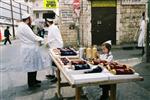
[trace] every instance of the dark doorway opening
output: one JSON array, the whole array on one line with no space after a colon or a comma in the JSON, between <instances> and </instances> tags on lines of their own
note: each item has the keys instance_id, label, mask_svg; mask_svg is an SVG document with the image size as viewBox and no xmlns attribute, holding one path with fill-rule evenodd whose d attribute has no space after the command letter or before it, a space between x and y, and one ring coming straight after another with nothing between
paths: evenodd
<instances>
[{"instance_id":1,"label":"dark doorway opening","mask_svg":"<svg viewBox=\"0 0 150 100\"><path fill-rule=\"evenodd\" d=\"M92 7L92 12L91 10L92 14L92 44L95 45L99 45L104 42L108 40L112 40L112 44L116 44L116 7Z\"/></svg>"}]
</instances>

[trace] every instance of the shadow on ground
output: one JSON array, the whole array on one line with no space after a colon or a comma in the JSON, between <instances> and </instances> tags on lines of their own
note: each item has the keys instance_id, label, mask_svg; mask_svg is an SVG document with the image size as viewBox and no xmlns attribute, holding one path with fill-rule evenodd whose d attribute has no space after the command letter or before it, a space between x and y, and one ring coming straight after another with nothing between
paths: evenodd
<instances>
[{"instance_id":1,"label":"shadow on ground","mask_svg":"<svg viewBox=\"0 0 150 100\"><path fill-rule=\"evenodd\" d=\"M42 91L50 89L56 88L56 85L55 85L48 80L44 80L46 81L42 81L41 86L40 88L29 89L28 86L29 85L26 85L14 87L11 88L3 91L2 92L0 96L2 96L0 98L3 100L9 100L7 99L9 94L10 98L14 97L13 98L15 97L28 96ZM11 94L10 92L11 90ZM11 100L13 100L12 98Z\"/></svg>"}]
</instances>

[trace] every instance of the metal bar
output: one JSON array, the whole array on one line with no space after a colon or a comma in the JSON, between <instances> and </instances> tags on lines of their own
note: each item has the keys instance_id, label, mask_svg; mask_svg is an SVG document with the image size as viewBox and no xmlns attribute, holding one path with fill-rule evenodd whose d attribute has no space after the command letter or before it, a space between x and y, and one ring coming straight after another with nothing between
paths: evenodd
<instances>
[{"instance_id":1,"label":"metal bar","mask_svg":"<svg viewBox=\"0 0 150 100\"><path fill-rule=\"evenodd\" d=\"M6 23L2 23L0 22L1 25L11 25L12 27L12 24ZM16 26L18 25L13 25Z\"/></svg>"},{"instance_id":2,"label":"metal bar","mask_svg":"<svg viewBox=\"0 0 150 100\"><path fill-rule=\"evenodd\" d=\"M0 7L0 8L11 11L10 9L2 7Z\"/></svg>"},{"instance_id":3,"label":"metal bar","mask_svg":"<svg viewBox=\"0 0 150 100\"><path fill-rule=\"evenodd\" d=\"M8 19L13 19L11 17L1 16L0 17ZM15 18L14 18L14 20L19 20Z\"/></svg>"},{"instance_id":4,"label":"metal bar","mask_svg":"<svg viewBox=\"0 0 150 100\"><path fill-rule=\"evenodd\" d=\"M4 3L8 5L10 5L10 3L5 2L1 0L0 2Z\"/></svg>"},{"instance_id":5,"label":"metal bar","mask_svg":"<svg viewBox=\"0 0 150 100\"><path fill-rule=\"evenodd\" d=\"M4 18L3 19L5 18L10 20L11 18L12 17L0 16L0 18Z\"/></svg>"},{"instance_id":6,"label":"metal bar","mask_svg":"<svg viewBox=\"0 0 150 100\"><path fill-rule=\"evenodd\" d=\"M20 8L14 5L11 5L15 8L19 8L18 9Z\"/></svg>"},{"instance_id":7,"label":"metal bar","mask_svg":"<svg viewBox=\"0 0 150 100\"><path fill-rule=\"evenodd\" d=\"M19 3L20 9L20 19L22 19L22 12L21 7L21 3Z\"/></svg>"},{"instance_id":8,"label":"metal bar","mask_svg":"<svg viewBox=\"0 0 150 100\"><path fill-rule=\"evenodd\" d=\"M2 7L0 7L0 8L10 11L12 10ZM20 14L20 12L12 11L15 13Z\"/></svg>"},{"instance_id":9,"label":"metal bar","mask_svg":"<svg viewBox=\"0 0 150 100\"><path fill-rule=\"evenodd\" d=\"M13 11L13 13L20 14L20 12Z\"/></svg>"},{"instance_id":10,"label":"metal bar","mask_svg":"<svg viewBox=\"0 0 150 100\"><path fill-rule=\"evenodd\" d=\"M12 0L10 0L11 10L12 23L13 33L13 37L15 40L15 34L14 23L13 10L12 4Z\"/></svg>"}]
</instances>

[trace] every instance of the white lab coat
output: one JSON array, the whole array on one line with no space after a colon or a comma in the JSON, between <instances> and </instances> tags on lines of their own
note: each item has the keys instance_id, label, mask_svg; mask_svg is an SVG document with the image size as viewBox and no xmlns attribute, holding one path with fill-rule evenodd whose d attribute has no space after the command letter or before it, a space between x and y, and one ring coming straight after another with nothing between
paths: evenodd
<instances>
[{"instance_id":1,"label":"white lab coat","mask_svg":"<svg viewBox=\"0 0 150 100\"><path fill-rule=\"evenodd\" d=\"M110 54L100 54L100 58L101 60L105 60L109 62L112 62L113 60L113 56L111 52L108 53Z\"/></svg>"},{"instance_id":2,"label":"white lab coat","mask_svg":"<svg viewBox=\"0 0 150 100\"><path fill-rule=\"evenodd\" d=\"M46 61L45 61L43 56L42 55L39 50L39 46L38 43L39 41L43 41L44 40L40 37L34 34L30 27L25 23L23 22L21 22L18 27L17 32L17 36L19 39L21 44L20 48L21 64L22 64L21 66L23 67L23 71L27 72L31 72L40 70L44 68L44 67L48 67L48 65L46 65Z\"/></svg>"},{"instance_id":3,"label":"white lab coat","mask_svg":"<svg viewBox=\"0 0 150 100\"><path fill-rule=\"evenodd\" d=\"M50 49L57 48L62 48L63 46L63 42L62 37L60 31L56 25L52 24L48 29L48 36L47 41Z\"/></svg>"},{"instance_id":4,"label":"white lab coat","mask_svg":"<svg viewBox=\"0 0 150 100\"><path fill-rule=\"evenodd\" d=\"M141 23L140 28L140 32L138 40L138 47L144 47L145 45L145 40L146 28L146 24L145 20L142 20Z\"/></svg>"}]
</instances>

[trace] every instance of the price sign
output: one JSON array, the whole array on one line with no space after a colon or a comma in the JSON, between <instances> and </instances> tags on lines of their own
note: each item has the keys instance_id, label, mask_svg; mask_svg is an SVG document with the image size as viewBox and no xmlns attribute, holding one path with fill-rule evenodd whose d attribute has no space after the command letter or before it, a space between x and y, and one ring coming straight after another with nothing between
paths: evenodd
<instances>
[{"instance_id":1,"label":"price sign","mask_svg":"<svg viewBox=\"0 0 150 100\"><path fill-rule=\"evenodd\" d=\"M48 9L49 8L58 8L58 0L43 0L44 6L44 8Z\"/></svg>"}]
</instances>

